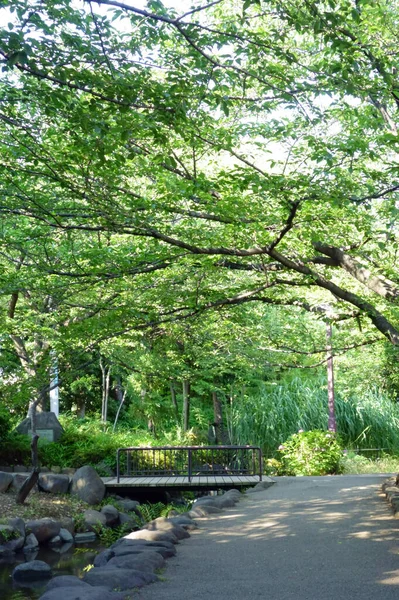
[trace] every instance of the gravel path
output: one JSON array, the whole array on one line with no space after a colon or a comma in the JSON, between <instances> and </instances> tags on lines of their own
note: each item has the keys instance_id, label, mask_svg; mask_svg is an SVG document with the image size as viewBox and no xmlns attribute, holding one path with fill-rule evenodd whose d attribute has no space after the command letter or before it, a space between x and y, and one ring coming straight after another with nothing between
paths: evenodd
<instances>
[{"instance_id":1,"label":"gravel path","mask_svg":"<svg viewBox=\"0 0 399 600\"><path fill-rule=\"evenodd\" d=\"M361 475L361 476L278 478L276 485L264 491L248 495L234 508L226 510L220 515L198 520L201 528L179 545L177 557L171 559L161 581L139 591L136 596L141 600L238 600L263 598L273 600L397 600L399 588L399 521L394 519L386 502L380 495L380 488L387 475Z\"/></svg>"}]
</instances>

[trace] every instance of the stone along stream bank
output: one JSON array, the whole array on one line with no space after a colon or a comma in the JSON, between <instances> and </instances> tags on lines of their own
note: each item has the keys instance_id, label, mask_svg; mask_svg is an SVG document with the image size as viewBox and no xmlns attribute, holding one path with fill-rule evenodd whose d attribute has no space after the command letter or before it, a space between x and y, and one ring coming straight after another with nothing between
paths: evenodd
<instances>
[{"instance_id":1,"label":"stone along stream bank","mask_svg":"<svg viewBox=\"0 0 399 600\"><path fill-rule=\"evenodd\" d=\"M165 560L176 554L176 543L189 536L189 531L197 526L195 518L217 513L236 504L243 495L237 490L230 490L221 496L211 496L197 499L192 510L183 514L174 514L167 518L159 518L149 522L141 529L137 530L137 518L128 513L120 512L112 505L103 508L99 511L89 510L84 513L87 526L92 526L101 518L101 523L111 525L111 519L132 519L132 531L99 553L97 548L85 548L92 554L77 552L75 544L89 541L93 533L75 534L63 524L50 519L24 522L18 519L12 520L6 525L0 526L0 534L3 538L0 550L4 578L4 564L16 556L18 564L8 568L10 576L3 587L2 600L24 598L46 600L58 600L61 592L63 600L124 600L131 597L132 591L157 580L159 571L165 567ZM139 513L138 502L120 499L123 508ZM271 480L255 486L263 489L272 484ZM83 489L82 478L77 471L75 482L79 480ZM59 553L60 559L55 562L54 553ZM71 544L67 549L64 544Z\"/></svg>"}]
</instances>

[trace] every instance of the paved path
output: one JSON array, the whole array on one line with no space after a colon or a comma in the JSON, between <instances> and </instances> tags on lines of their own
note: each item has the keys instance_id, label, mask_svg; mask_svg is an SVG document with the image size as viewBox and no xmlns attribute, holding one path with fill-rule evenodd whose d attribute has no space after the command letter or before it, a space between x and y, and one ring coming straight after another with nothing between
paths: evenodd
<instances>
[{"instance_id":1,"label":"paved path","mask_svg":"<svg viewBox=\"0 0 399 600\"><path fill-rule=\"evenodd\" d=\"M177 556L169 560L163 580L143 589L135 596L142 600L252 600L260 598L270 600L397 600L399 592L399 522L393 518L387 503L379 494L381 484L388 476L378 475L361 476L280 478L275 485L267 490L249 495L234 508L226 510L220 515L199 520L201 529L193 533L191 538L179 544Z\"/></svg>"}]
</instances>

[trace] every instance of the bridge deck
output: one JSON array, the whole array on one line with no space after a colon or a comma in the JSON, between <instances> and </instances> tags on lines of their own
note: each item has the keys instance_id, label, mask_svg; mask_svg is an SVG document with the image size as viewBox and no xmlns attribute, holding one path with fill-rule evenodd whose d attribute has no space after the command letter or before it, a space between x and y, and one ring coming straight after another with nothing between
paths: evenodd
<instances>
[{"instance_id":1,"label":"bridge deck","mask_svg":"<svg viewBox=\"0 0 399 600\"><path fill-rule=\"evenodd\" d=\"M146 488L151 487L186 488L184 489L203 487L207 488L242 487L254 485L260 481L259 475L202 475L200 476L191 476L191 482L187 476L168 476L138 477L120 477L119 483L116 477L103 478L106 487L115 488L115 487L126 488Z\"/></svg>"}]
</instances>

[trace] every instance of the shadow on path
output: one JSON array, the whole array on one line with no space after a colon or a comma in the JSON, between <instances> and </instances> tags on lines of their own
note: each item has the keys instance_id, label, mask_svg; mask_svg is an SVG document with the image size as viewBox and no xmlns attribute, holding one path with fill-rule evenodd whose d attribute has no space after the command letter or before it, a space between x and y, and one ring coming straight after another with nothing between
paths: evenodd
<instances>
[{"instance_id":1,"label":"shadow on path","mask_svg":"<svg viewBox=\"0 0 399 600\"><path fill-rule=\"evenodd\" d=\"M397 599L399 590L399 522L394 519L387 504L380 495L380 485L387 476L369 475L365 476L278 478L276 485L265 491L248 495L241 503L217 516L201 520L199 531L178 547L178 556L170 561L162 581L140 591L140 600L192 600L214 598L221 600L237 600L266 597L273 600L342 600L346 599L385 600Z\"/></svg>"}]
</instances>

